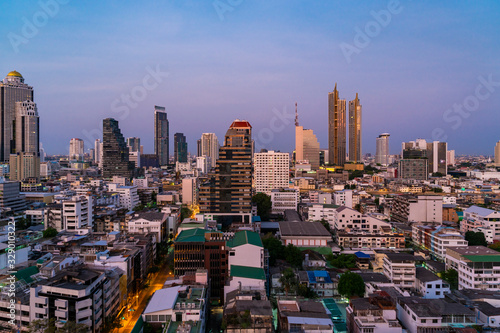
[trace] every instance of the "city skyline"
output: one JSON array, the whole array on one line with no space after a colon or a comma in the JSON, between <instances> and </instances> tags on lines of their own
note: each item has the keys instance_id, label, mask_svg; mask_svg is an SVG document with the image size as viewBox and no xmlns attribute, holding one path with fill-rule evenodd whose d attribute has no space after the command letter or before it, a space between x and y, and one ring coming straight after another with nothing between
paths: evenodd
<instances>
[{"instance_id":1,"label":"city skyline","mask_svg":"<svg viewBox=\"0 0 500 333\"><path fill-rule=\"evenodd\" d=\"M22 1L6 5L1 14L1 76L17 69L37 91L35 98L41 117L41 140L48 154L68 153L66 141L76 136L85 139L87 153L93 141L102 134L102 119L113 117L120 121L124 135L141 137L146 153L153 153L152 120L146 120L153 105L164 105L168 114L173 132L185 133L191 153L195 153L196 141L203 132L214 132L221 138L233 118L246 118L254 125L256 137L263 137L261 148L292 152L293 148L293 106L296 101L301 105L303 126L314 130L323 149L328 146L326 120L328 103L325 97L335 82L341 83L342 96L353 96L358 91L368 112L363 118L363 153L375 153L375 139L382 132L391 132L391 142L403 142L415 137L445 141L460 154L492 154L498 136L494 132L494 122L483 122L496 116L496 106L500 101L498 63L494 56L500 47L495 37L498 26L495 20L500 4L486 3L437 4L430 2L401 2L387 24L379 24L379 31L361 45L362 36L369 22L377 22L374 14L388 9L388 3L332 4L325 3L303 4L295 2L286 7L284 2L262 3L241 3L220 15L211 3L138 4L130 6L118 6L113 3L84 5L77 3L61 4L57 12L29 38L23 35L24 21L32 22L33 15L43 10L40 6L25 6ZM141 87L145 78L151 88L146 95L128 104L121 99L122 94L131 94L136 87ZM276 114L282 115L285 111L290 118L282 117L270 141L264 135ZM473 96L479 84L483 95L488 94L475 108ZM456 113L453 107L471 103L472 112ZM66 30L82 35L82 41L72 41ZM69 112L71 116L63 128L58 124ZM15 44L14 35L21 36L26 43ZM346 53L346 44L356 48L352 54ZM221 123L209 122L215 114ZM56 131L60 133L61 140L50 135ZM484 128L480 137L474 129ZM185 116L200 121L186 122ZM148 22L140 20L147 12ZM395 144L390 153L398 152ZM88 18L93 24L88 29Z\"/></svg>"}]
</instances>

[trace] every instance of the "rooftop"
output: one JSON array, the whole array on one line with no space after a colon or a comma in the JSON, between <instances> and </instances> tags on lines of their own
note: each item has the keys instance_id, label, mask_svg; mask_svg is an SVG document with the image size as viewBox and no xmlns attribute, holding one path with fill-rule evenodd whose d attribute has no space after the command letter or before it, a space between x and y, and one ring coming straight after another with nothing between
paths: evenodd
<instances>
[{"instance_id":1,"label":"rooftop","mask_svg":"<svg viewBox=\"0 0 500 333\"><path fill-rule=\"evenodd\" d=\"M421 267L417 267L416 270L416 278L421 281L423 282L427 282L441 280L438 276L433 273L425 268Z\"/></svg>"},{"instance_id":2,"label":"rooftop","mask_svg":"<svg viewBox=\"0 0 500 333\"><path fill-rule=\"evenodd\" d=\"M260 268L244 266L235 265L231 265L230 272L230 276L233 277L240 277L261 280L265 280L266 278L265 274L264 269Z\"/></svg>"},{"instance_id":3,"label":"rooftop","mask_svg":"<svg viewBox=\"0 0 500 333\"><path fill-rule=\"evenodd\" d=\"M231 240L227 241L227 246L232 248L248 244L254 245L259 247L263 247L263 245L260 236L256 233L251 231L245 230L244 231L240 231L236 232Z\"/></svg>"},{"instance_id":4,"label":"rooftop","mask_svg":"<svg viewBox=\"0 0 500 333\"><path fill-rule=\"evenodd\" d=\"M331 237L331 234L326 229L320 222L285 222L287 221L279 223L280 228L280 232L282 236L306 236L327 237Z\"/></svg>"}]
</instances>

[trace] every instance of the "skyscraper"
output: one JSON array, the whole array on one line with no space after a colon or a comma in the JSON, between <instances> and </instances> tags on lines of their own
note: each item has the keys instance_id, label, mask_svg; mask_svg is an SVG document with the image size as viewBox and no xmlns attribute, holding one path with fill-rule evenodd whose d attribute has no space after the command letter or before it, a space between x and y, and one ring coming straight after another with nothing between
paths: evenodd
<instances>
[{"instance_id":1,"label":"skyscraper","mask_svg":"<svg viewBox=\"0 0 500 333\"><path fill-rule=\"evenodd\" d=\"M448 150L446 154L447 165L450 166L454 166L455 164L455 150Z\"/></svg>"},{"instance_id":2,"label":"skyscraper","mask_svg":"<svg viewBox=\"0 0 500 333\"><path fill-rule=\"evenodd\" d=\"M389 146L389 140L390 134L388 133L383 133L377 137L376 140L376 149L375 162L384 166L388 165L389 163L389 157L390 153Z\"/></svg>"},{"instance_id":3,"label":"skyscraper","mask_svg":"<svg viewBox=\"0 0 500 333\"><path fill-rule=\"evenodd\" d=\"M129 152L140 152L140 148L141 146L140 142L140 138L136 137L130 137L125 141L127 141L127 145L129 148Z\"/></svg>"},{"instance_id":4,"label":"skyscraper","mask_svg":"<svg viewBox=\"0 0 500 333\"><path fill-rule=\"evenodd\" d=\"M11 153L16 153L16 142L14 122L16 118L16 102L34 101L33 88L24 83L24 78L20 73L12 70L0 84L0 162L8 162Z\"/></svg>"},{"instance_id":5,"label":"skyscraper","mask_svg":"<svg viewBox=\"0 0 500 333\"><path fill-rule=\"evenodd\" d=\"M499 140L496 144L495 149L495 155L494 159L495 163L496 166L500 166L500 142Z\"/></svg>"},{"instance_id":6,"label":"skyscraper","mask_svg":"<svg viewBox=\"0 0 500 333\"><path fill-rule=\"evenodd\" d=\"M111 178L114 176L131 177L134 169L134 163L129 161L129 151L123 136L118 126L118 121L112 118L107 118L103 120L103 143L102 166L102 173L104 178Z\"/></svg>"},{"instance_id":7,"label":"skyscraper","mask_svg":"<svg viewBox=\"0 0 500 333\"><path fill-rule=\"evenodd\" d=\"M215 173L212 177L212 181L200 186L200 211L204 213L213 212L213 213L246 214L251 213L252 183L252 145L251 132L252 128L248 121L236 119L231 125L225 136L224 144L220 149L219 156Z\"/></svg>"},{"instance_id":8,"label":"skyscraper","mask_svg":"<svg viewBox=\"0 0 500 333\"><path fill-rule=\"evenodd\" d=\"M74 160L83 161L84 155L84 141L81 139L77 138L73 138L70 140L69 153L69 158L70 160Z\"/></svg>"},{"instance_id":9,"label":"skyscraper","mask_svg":"<svg viewBox=\"0 0 500 333\"><path fill-rule=\"evenodd\" d=\"M273 189L285 189L289 188L289 153L284 153L272 151L267 152L259 153L254 153L254 169L255 189L256 193L262 192L270 196Z\"/></svg>"},{"instance_id":10,"label":"skyscraper","mask_svg":"<svg viewBox=\"0 0 500 333\"><path fill-rule=\"evenodd\" d=\"M328 117L329 121L328 126L328 132L329 140L328 144L329 152L329 164L336 166L344 166L346 159L346 101L339 98L339 93L337 89L337 84L335 84L334 91L329 93L328 98Z\"/></svg>"},{"instance_id":11,"label":"skyscraper","mask_svg":"<svg viewBox=\"0 0 500 333\"><path fill-rule=\"evenodd\" d=\"M362 162L362 107L359 100L357 92L356 94L356 98L349 102L349 161L358 163Z\"/></svg>"},{"instance_id":12,"label":"skyscraper","mask_svg":"<svg viewBox=\"0 0 500 333\"><path fill-rule=\"evenodd\" d=\"M96 139L95 142L94 146L95 156L95 163L98 164L102 169L102 160L103 148L102 150L103 145L102 141L100 139Z\"/></svg>"},{"instance_id":13,"label":"skyscraper","mask_svg":"<svg viewBox=\"0 0 500 333\"><path fill-rule=\"evenodd\" d=\"M155 142L155 153L158 157L159 162L160 166L169 164L169 123L167 118L167 114L165 111L165 107L156 106L154 107L155 117L155 126L154 124L155 136L154 140Z\"/></svg>"},{"instance_id":14,"label":"skyscraper","mask_svg":"<svg viewBox=\"0 0 500 333\"><path fill-rule=\"evenodd\" d=\"M182 134L184 133L175 133L174 136L174 162L186 163L187 161L187 146L186 137Z\"/></svg>"},{"instance_id":15,"label":"skyscraper","mask_svg":"<svg viewBox=\"0 0 500 333\"><path fill-rule=\"evenodd\" d=\"M219 154L219 148L220 148L218 139L215 133L203 133L199 142L199 147L198 156L207 156L209 159L209 163L211 168L215 168Z\"/></svg>"},{"instance_id":16,"label":"skyscraper","mask_svg":"<svg viewBox=\"0 0 500 333\"><path fill-rule=\"evenodd\" d=\"M298 118L297 110L296 109L295 132L295 162L300 161L306 161L310 164L312 169L316 170L319 169L320 153L320 146L316 136L311 129L305 129L299 125Z\"/></svg>"},{"instance_id":17,"label":"skyscraper","mask_svg":"<svg viewBox=\"0 0 500 333\"><path fill-rule=\"evenodd\" d=\"M434 141L427 143L427 153L429 165L429 173L434 173L438 172L443 175L447 175L447 143L445 142Z\"/></svg>"},{"instance_id":18,"label":"skyscraper","mask_svg":"<svg viewBox=\"0 0 500 333\"><path fill-rule=\"evenodd\" d=\"M15 126L15 134L16 142L15 151L17 152L34 153L38 155L40 150L39 137L39 118L36 104L31 101L25 101L21 102L16 102L15 111L16 109Z\"/></svg>"}]
</instances>

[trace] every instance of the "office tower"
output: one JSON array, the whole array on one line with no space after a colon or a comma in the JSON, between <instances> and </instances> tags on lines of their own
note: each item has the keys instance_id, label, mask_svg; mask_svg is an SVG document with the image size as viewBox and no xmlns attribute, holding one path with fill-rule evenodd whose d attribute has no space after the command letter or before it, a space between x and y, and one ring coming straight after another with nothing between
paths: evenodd
<instances>
[{"instance_id":1,"label":"office tower","mask_svg":"<svg viewBox=\"0 0 500 333\"><path fill-rule=\"evenodd\" d=\"M129 152L140 152L141 147L140 142L140 138L134 137L131 137L127 138L127 145L129 148Z\"/></svg>"},{"instance_id":2,"label":"office tower","mask_svg":"<svg viewBox=\"0 0 500 333\"><path fill-rule=\"evenodd\" d=\"M307 161L311 166L311 168L315 170L319 169L320 161L320 146L316 136L314 135L313 130L309 129L304 129L303 126L299 126L297 110L296 109L295 134L295 163L303 161Z\"/></svg>"},{"instance_id":3,"label":"office tower","mask_svg":"<svg viewBox=\"0 0 500 333\"><path fill-rule=\"evenodd\" d=\"M139 168L141 167L140 162L140 153L137 151L129 151L129 161L133 163L135 168Z\"/></svg>"},{"instance_id":4,"label":"office tower","mask_svg":"<svg viewBox=\"0 0 500 333\"><path fill-rule=\"evenodd\" d=\"M328 94L328 117L329 121L328 125L329 147L329 164L336 166L344 166L346 159L346 101L339 98L339 94L336 83L335 85L334 91Z\"/></svg>"},{"instance_id":5,"label":"office tower","mask_svg":"<svg viewBox=\"0 0 500 333\"><path fill-rule=\"evenodd\" d=\"M272 151L260 153L254 154L254 181L256 194L260 192L270 195L273 189L285 189L289 188L289 153L284 153Z\"/></svg>"},{"instance_id":6,"label":"office tower","mask_svg":"<svg viewBox=\"0 0 500 333\"><path fill-rule=\"evenodd\" d=\"M16 118L16 102L30 101L33 102L34 100L33 88L24 83L24 79L20 73L12 70L0 84L0 162L8 162L11 154L16 153L16 140L14 123Z\"/></svg>"},{"instance_id":7,"label":"office tower","mask_svg":"<svg viewBox=\"0 0 500 333\"><path fill-rule=\"evenodd\" d=\"M201 153L201 139L198 139L197 142L197 156L202 156Z\"/></svg>"},{"instance_id":8,"label":"office tower","mask_svg":"<svg viewBox=\"0 0 500 333\"><path fill-rule=\"evenodd\" d=\"M5 211L9 209L15 212L20 212L26 210L26 203L24 195L20 194L20 182L16 181L6 181L4 177L0 177L0 210Z\"/></svg>"},{"instance_id":9,"label":"office tower","mask_svg":"<svg viewBox=\"0 0 500 333\"><path fill-rule=\"evenodd\" d=\"M447 175L447 143L445 142L434 141L427 143L427 153L429 165L429 173L434 173L438 172L443 175Z\"/></svg>"},{"instance_id":10,"label":"office tower","mask_svg":"<svg viewBox=\"0 0 500 333\"><path fill-rule=\"evenodd\" d=\"M34 153L39 154L39 118L36 104L31 101L25 101L21 102L16 102L15 108L16 112L15 123L15 134L16 142L15 151L18 152Z\"/></svg>"},{"instance_id":11,"label":"office tower","mask_svg":"<svg viewBox=\"0 0 500 333\"><path fill-rule=\"evenodd\" d=\"M428 162L426 158L419 159L415 158L413 159L402 159L399 161L398 174L398 178L404 179L423 180L427 180L429 172L428 167Z\"/></svg>"},{"instance_id":12,"label":"office tower","mask_svg":"<svg viewBox=\"0 0 500 333\"><path fill-rule=\"evenodd\" d=\"M206 156L210 158L210 167L215 169L217 161L219 157L219 144L217 136L213 133L203 133L199 142L199 147L198 156Z\"/></svg>"},{"instance_id":13,"label":"office tower","mask_svg":"<svg viewBox=\"0 0 500 333\"><path fill-rule=\"evenodd\" d=\"M456 165L455 164L455 150L448 150L447 153L447 158L446 156L447 161L447 165L452 166Z\"/></svg>"},{"instance_id":14,"label":"office tower","mask_svg":"<svg viewBox=\"0 0 500 333\"><path fill-rule=\"evenodd\" d=\"M496 166L500 166L500 141L499 141L496 143L494 157L494 161Z\"/></svg>"},{"instance_id":15,"label":"office tower","mask_svg":"<svg viewBox=\"0 0 500 333\"><path fill-rule=\"evenodd\" d=\"M123 136L118 126L118 121L112 118L107 118L103 120L103 143L102 166L102 173L104 178L111 178L114 176L120 176L130 178L132 175L134 168L134 163L129 161L129 151Z\"/></svg>"},{"instance_id":16,"label":"office tower","mask_svg":"<svg viewBox=\"0 0 500 333\"><path fill-rule=\"evenodd\" d=\"M357 163L361 163L362 161L362 107L359 100L357 92L356 94L356 98L349 102L349 161Z\"/></svg>"},{"instance_id":17,"label":"office tower","mask_svg":"<svg viewBox=\"0 0 500 333\"><path fill-rule=\"evenodd\" d=\"M155 118L155 126L154 124L155 136L154 140L155 142L155 153L158 157L159 162L160 166L169 164L169 123L167 118L167 114L164 107L158 106L154 106Z\"/></svg>"},{"instance_id":18,"label":"office tower","mask_svg":"<svg viewBox=\"0 0 500 333\"><path fill-rule=\"evenodd\" d=\"M390 153L389 146L389 140L390 134L388 133L383 133L377 137L376 140L376 149L375 162L384 166L387 166L389 163L389 157Z\"/></svg>"},{"instance_id":19,"label":"office tower","mask_svg":"<svg viewBox=\"0 0 500 333\"><path fill-rule=\"evenodd\" d=\"M215 202L216 212L223 213L251 213L252 183L252 144L251 133L252 127L248 121L236 119L231 125L225 136L224 145L220 148L216 171L215 184Z\"/></svg>"},{"instance_id":20,"label":"office tower","mask_svg":"<svg viewBox=\"0 0 500 333\"><path fill-rule=\"evenodd\" d=\"M81 139L77 138L73 138L70 140L69 153L69 158L70 160L74 160L83 161L84 153L84 141Z\"/></svg>"},{"instance_id":21,"label":"office tower","mask_svg":"<svg viewBox=\"0 0 500 333\"><path fill-rule=\"evenodd\" d=\"M182 179L182 203L186 205L197 205L198 200L197 193L197 177L187 177Z\"/></svg>"},{"instance_id":22,"label":"office tower","mask_svg":"<svg viewBox=\"0 0 500 333\"><path fill-rule=\"evenodd\" d=\"M99 165L99 167L102 167L102 142L100 139L96 139L94 144L95 156L95 163Z\"/></svg>"},{"instance_id":23,"label":"office tower","mask_svg":"<svg viewBox=\"0 0 500 333\"><path fill-rule=\"evenodd\" d=\"M174 162L186 163L188 162L187 153L187 146L186 137L182 134L184 133L175 133L174 136Z\"/></svg>"}]
</instances>

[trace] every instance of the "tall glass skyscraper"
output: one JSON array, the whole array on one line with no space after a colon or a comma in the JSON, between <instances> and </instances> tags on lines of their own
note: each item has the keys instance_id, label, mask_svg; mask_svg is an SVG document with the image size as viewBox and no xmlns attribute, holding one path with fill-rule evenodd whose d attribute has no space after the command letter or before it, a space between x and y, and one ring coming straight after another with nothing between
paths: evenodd
<instances>
[{"instance_id":1,"label":"tall glass skyscraper","mask_svg":"<svg viewBox=\"0 0 500 333\"><path fill-rule=\"evenodd\" d=\"M349 161L358 163L362 163L362 107L359 100L357 92L356 94L356 98L349 102Z\"/></svg>"},{"instance_id":2,"label":"tall glass skyscraper","mask_svg":"<svg viewBox=\"0 0 500 333\"><path fill-rule=\"evenodd\" d=\"M159 165L167 165L169 162L169 123L167 118L167 114L165 111L165 107L156 106L154 107L155 117L155 126L154 124L155 135L154 139L155 143L155 153L158 157Z\"/></svg>"},{"instance_id":3,"label":"tall glass skyscraper","mask_svg":"<svg viewBox=\"0 0 500 333\"><path fill-rule=\"evenodd\" d=\"M188 152L186 138L183 134L184 133L175 133L174 136L174 162L186 163L187 161L187 150Z\"/></svg>"},{"instance_id":4,"label":"tall glass skyscraper","mask_svg":"<svg viewBox=\"0 0 500 333\"><path fill-rule=\"evenodd\" d=\"M134 169L134 163L129 161L129 151L124 138L118 126L118 121L112 118L107 118L103 120L103 141L102 164L102 172L104 178L112 178L113 176L132 177Z\"/></svg>"}]
</instances>

